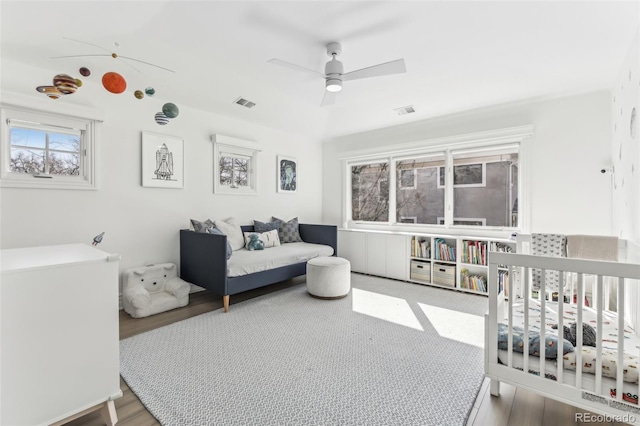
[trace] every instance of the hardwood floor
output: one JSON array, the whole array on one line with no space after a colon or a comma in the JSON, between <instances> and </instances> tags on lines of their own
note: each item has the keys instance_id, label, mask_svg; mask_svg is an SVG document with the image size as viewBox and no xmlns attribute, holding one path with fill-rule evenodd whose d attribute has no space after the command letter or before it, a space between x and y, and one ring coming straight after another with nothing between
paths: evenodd
<instances>
[{"instance_id":1,"label":"hardwood floor","mask_svg":"<svg viewBox=\"0 0 640 426\"><path fill-rule=\"evenodd\" d=\"M497 398L490 395L489 388L489 381L485 379L468 421L467 426L555 426L576 424L575 413L582 411L573 407L505 384L501 384L501 396ZM207 292L191 293L189 306L140 319L134 319L124 312L120 310L120 340L135 335L201 314L222 308L222 298ZM121 388L124 396L115 401L119 426L150 426L159 424L121 378ZM233 311L233 304L274 291L304 283L304 276L264 288L250 291L231 297L230 313ZM68 423L71 426L100 426L105 425L97 411ZM606 422L604 423L589 423L595 425L622 425L625 423ZM189 425L170 425L174 426L191 426Z\"/></svg>"}]
</instances>

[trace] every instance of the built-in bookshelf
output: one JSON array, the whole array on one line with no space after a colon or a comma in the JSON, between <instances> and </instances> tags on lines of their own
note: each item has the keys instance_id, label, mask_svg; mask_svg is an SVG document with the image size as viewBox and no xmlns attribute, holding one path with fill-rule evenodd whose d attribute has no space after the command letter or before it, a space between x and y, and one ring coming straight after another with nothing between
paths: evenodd
<instances>
[{"instance_id":1,"label":"built-in bookshelf","mask_svg":"<svg viewBox=\"0 0 640 426\"><path fill-rule=\"evenodd\" d=\"M446 235L434 235L415 233L383 232L356 230L339 230L338 255L351 261L352 271L387 277L419 284L435 286L479 294L486 294L489 288L488 277L488 257L492 251L509 252L516 252L516 242L508 239L477 238ZM499 265L499 280L494 285L507 291L509 279L509 271ZM385 248L383 254L381 247Z\"/></svg>"},{"instance_id":2,"label":"built-in bookshelf","mask_svg":"<svg viewBox=\"0 0 640 426\"><path fill-rule=\"evenodd\" d=\"M425 284L457 289L470 292L484 294L488 293L488 255L491 251L512 252L516 249L516 241L468 238L448 236L437 236L411 235L410 240L411 253L409 281ZM500 290L507 289L509 270L499 267L499 282L495 284ZM425 271L429 271L431 275L429 280Z\"/></svg>"}]
</instances>

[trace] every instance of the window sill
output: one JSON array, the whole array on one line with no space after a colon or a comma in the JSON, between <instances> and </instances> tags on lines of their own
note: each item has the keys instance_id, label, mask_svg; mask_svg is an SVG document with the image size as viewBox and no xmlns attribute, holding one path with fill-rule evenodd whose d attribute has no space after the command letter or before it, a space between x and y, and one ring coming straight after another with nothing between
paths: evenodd
<instances>
[{"instance_id":1,"label":"window sill","mask_svg":"<svg viewBox=\"0 0 640 426\"><path fill-rule=\"evenodd\" d=\"M80 179L66 179L63 177L41 178L35 178L30 175L25 177L15 178L16 177L0 179L0 188L16 188L39 189L56 189L79 190L97 190L97 186L89 181Z\"/></svg>"}]
</instances>

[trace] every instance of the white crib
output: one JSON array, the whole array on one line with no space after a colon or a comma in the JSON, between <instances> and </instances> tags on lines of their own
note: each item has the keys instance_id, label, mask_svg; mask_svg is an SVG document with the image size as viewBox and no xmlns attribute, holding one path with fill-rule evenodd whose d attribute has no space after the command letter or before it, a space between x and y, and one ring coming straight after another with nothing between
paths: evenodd
<instances>
[{"instance_id":1,"label":"white crib","mask_svg":"<svg viewBox=\"0 0 640 426\"><path fill-rule=\"evenodd\" d=\"M640 394L640 381L625 382L625 361L629 365L629 356L640 358L640 350L625 340L625 326L629 335L629 325L624 325L625 286L640 286L640 265L634 264L508 253L490 252L488 261L489 273L489 311L485 317L485 375L491 379L491 395L499 396L500 381L536 392L542 395L592 412L611 416L616 420L640 425L640 406L637 399ZM578 330L582 330L588 309L597 338L596 348L584 348L582 332L576 333L574 371L567 371L561 343L555 346L558 361L541 356L530 355L529 338L539 333L539 341L546 343L552 334L545 326L550 322L557 322L561 342L563 325L567 325L564 317L569 308L573 309ZM575 306L570 306L574 299L571 294L567 303L561 294L556 302L542 297L547 293L544 279L546 270L560 271L560 289L568 278L575 283L577 297ZM608 378L603 376L603 338L611 334L610 330L605 331L605 323L617 322L617 337L613 336L609 340L615 343L615 372L607 371ZM605 281L612 281L617 285L617 314L602 309L606 297L604 293ZM522 353L513 351L515 309L523 312L523 329L524 335ZM536 303L531 300L531 270L535 268L543 270L539 299ZM593 279L594 284L593 305L590 309L584 306L585 278ZM507 348L499 353L498 342L498 323L507 325L508 339ZM583 349L595 354L595 365L591 375L583 365ZM533 329L532 302L539 306L540 329ZM509 278L504 289L510 297L498 288L499 277L507 270ZM557 316L549 321L548 312L558 312Z\"/></svg>"}]
</instances>

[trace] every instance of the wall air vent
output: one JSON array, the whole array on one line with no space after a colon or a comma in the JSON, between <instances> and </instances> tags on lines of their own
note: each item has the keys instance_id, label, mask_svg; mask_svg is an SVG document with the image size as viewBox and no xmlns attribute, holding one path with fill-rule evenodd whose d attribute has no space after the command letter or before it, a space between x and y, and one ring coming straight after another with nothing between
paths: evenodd
<instances>
[{"instance_id":1,"label":"wall air vent","mask_svg":"<svg viewBox=\"0 0 640 426\"><path fill-rule=\"evenodd\" d=\"M403 107L394 109L395 112L399 115L403 115L413 113L415 112L415 108L411 105Z\"/></svg>"},{"instance_id":2,"label":"wall air vent","mask_svg":"<svg viewBox=\"0 0 640 426\"><path fill-rule=\"evenodd\" d=\"M244 106L248 108L251 108L255 106L256 105L255 103L245 99L241 97L239 97L233 102L239 105Z\"/></svg>"}]
</instances>

